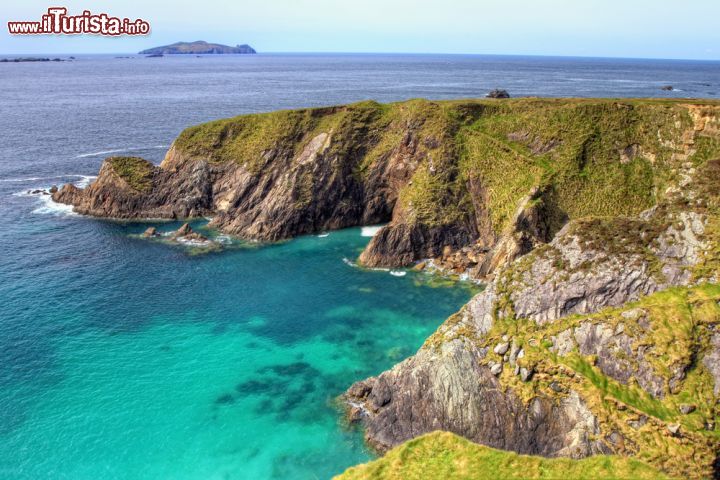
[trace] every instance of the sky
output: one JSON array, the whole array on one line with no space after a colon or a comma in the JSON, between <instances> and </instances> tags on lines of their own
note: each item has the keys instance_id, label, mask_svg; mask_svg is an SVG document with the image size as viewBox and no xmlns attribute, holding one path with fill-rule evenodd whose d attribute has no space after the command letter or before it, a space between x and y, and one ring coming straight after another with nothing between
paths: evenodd
<instances>
[{"instance_id":1,"label":"sky","mask_svg":"<svg viewBox=\"0 0 720 480\"><path fill-rule=\"evenodd\" d=\"M248 43L259 52L368 52L545 55L697 59L720 60L720 0L687 0L680 2L661 0L364 0L357 1L329 0L128 0L121 1L4 0L0 11L3 32L0 38L0 54L81 53L134 53L143 49L175 42L201 40L232 45ZM54 35L22 36L9 35L7 21L39 20L50 6L66 6L71 14L79 14L84 10L132 19L141 18L151 23L151 34L139 37L59 36Z\"/></svg>"}]
</instances>

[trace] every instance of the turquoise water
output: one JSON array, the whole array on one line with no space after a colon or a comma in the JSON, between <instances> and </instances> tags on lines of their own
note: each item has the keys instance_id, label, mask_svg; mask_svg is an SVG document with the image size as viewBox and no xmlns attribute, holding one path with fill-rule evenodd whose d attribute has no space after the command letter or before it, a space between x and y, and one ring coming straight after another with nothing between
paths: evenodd
<instances>
[{"instance_id":1,"label":"turquoise water","mask_svg":"<svg viewBox=\"0 0 720 480\"><path fill-rule=\"evenodd\" d=\"M357 229L332 232L326 237L310 236L271 246L234 246L217 253L195 254L186 248L133 237L147 225L116 224L69 216L48 216L36 211L37 220L24 226L27 245L40 245L48 262L44 274L30 279L19 270L0 286L7 316L3 321L4 342L0 423L0 475L4 478L132 479L141 478L203 479L328 478L351 465L371 459L359 432L344 425L335 400L352 382L382 371L414 352L441 321L471 296L468 287L439 285L431 276L409 272L400 278L387 271L365 271L350 264L369 239ZM33 264L32 254L23 260Z\"/></svg>"},{"instance_id":2,"label":"turquoise water","mask_svg":"<svg viewBox=\"0 0 720 480\"><path fill-rule=\"evenodd\" d=\"M0 66L4 110L0 116L0 306L0 479L102 479L327 478L368 457L359 432L346 429L332 400L356 380L378 373L414 352L428 334L471 296L463 287L431 288L423 275L392 276L388 272L362 271L342 261L355 258L368 239L354 229L262 248L235 248L208 255L193 255L185 249L132 237L146 227L85 219L54 208L41 197L21 194L29 189L82 180L97 173L105 155L138 155L158 163L175 137L189 125L245 113L373 100L386 102L421 97L436 99L480 97L499 85L515 96L720 97L720 70L717 62L446 55L260 55L115 59L112 55L78 56L74 62L7 63ZM659 91L661 85L675 85L674 92Z\"/></svg>"}]
</instances>

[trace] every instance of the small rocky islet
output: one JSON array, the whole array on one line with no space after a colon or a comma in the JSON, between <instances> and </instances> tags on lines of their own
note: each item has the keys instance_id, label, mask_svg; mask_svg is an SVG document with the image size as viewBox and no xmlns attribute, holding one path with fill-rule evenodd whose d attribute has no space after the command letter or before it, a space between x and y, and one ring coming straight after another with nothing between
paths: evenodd
<instances>
[{"instance_id":1,"label":"small rocky islet","mask_svg":"<svg viewBox=\"0 0 720 480\"><path fill-rule=\"evenodd\" d=\"M192 42L178 42L168 45L156 47L140 51L139 54L143 54L151 56L158 56L180 54L256 54L256 51L249 45L245 44L241 45L231 46L214 43L210 43L200 40Z\"/></svg>"},{"instance_id":2,"label":"small rocky islet","mask_svg":"<svg viewBox=\"0 0 720 480\"><path fill-rule=\"evenodd\" d=\"M111 157L104 162L96 181L83 190L68 184L52 194L54 201L72 205L77 212L100 217L128 219L187 219L211 216L210 227L248 240L273 241L351 226L384 224L357 259L364 266L434 268L485 283L486 288L440 326L416 354L375 377L355 382L342 397L350 420L363 426L368 443L382 454L423 434L444 429L481 445L525 455L579 459L604 454L619 476L629 456L663 475L693 478L713 477L720 450L716 432L720 379L720 103L690 100L534 99L438 101L415 100L384 105L374 102L241 116L191 127L180 134L159 166L137 157ZM189 225L177 237L194 235ZM448 449L466 450L453 441Z\"/></svg>"}]
</instances>

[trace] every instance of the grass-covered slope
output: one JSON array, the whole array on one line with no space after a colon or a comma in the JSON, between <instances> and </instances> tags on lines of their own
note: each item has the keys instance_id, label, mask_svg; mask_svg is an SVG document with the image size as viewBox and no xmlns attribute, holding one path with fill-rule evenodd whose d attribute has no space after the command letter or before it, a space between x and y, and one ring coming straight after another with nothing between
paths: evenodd
<instances>
[{"instance_id":1,"label":"grass-covered slope","mask_svg":"<svg viewBox=\"0 0 720 480\"><path fill-rule=\"evenodd\" d=\"M434 432L409 441L393 449L380 459L351 468L334 478L338 480L380 480L445 479L449 480L516 479L619 479L639 479L657 480L669 478L656 469L640 461L619 456L596 456L581 460L573 460L560 458L552 459L534 456L520 455L479 445L447 432Z\"/></svg>"},{"instance_id":2,"label":"grass-covered slope","mask_svg":"<svg viewBox=\"0 0 720 480\"><path fill-rule=\"evenodd\" d=\"M499 102L488 100L441 101L413 100L385 105L370 101L345 106L273 112L238 116L188 128L175 140L174 147L185 156L206 159L212 163L237 163L257 174L280 156L297 157L306 145L321 132L332 136L330 154L353 157L353 168L358 176L367 175L377 163L401 153L414 165L411 182L401 186L400 200L407 213L405 221L434 225L456 223L459 217L473 213L472 192L468 191L468 182L478 179L489 192L487 205L496 231L501 232L521 198L535 186L552 186L557 208L569 216L634 214L652 205L657 194L667 182L670 167L685 157L694 140L687 135L694 125L686 102L672 101L592 99L516 99ZM709 150L717 149L718 145L707 145Z\"/></svg>"},{"instance_id":3,"label":"grass-covered slope","mask_svg":"<svg viewBox=\"0 0 720 480\"><path fill-rule=\"evenodd\" d=\"M146 160L139 157L118 157L109 157L106 162L112 169L114 173L129 185L133 189L139 192L147 192L152 186L152 181L154 170L153 165Z\"/></svg>"},{"instance_id":4,"label":"grass-covered slope","mask_svg":"<svg viewBox=\"0 0 720 480\"><path fill-rule=\"evenodd\" d=\"M206 160L212 165L239 167L265 186L276 171L285 174L287 207L295 210L294 216L309 216L307 210L323 203L323 183L337 174L349 177L342 188L364 194L338 200L342 205L364 203L354 209L380 205L387 213L375 217L391 223L370 245L360 260L369 266L406 264L425 258L439 256L446 245L454 251L477 244L479 251L495 247L502 235L515 227L517 208L538 210L543 230L529 243L546 242L566 221L587 216L635 215L660 201L678 168L697 151L709 158L720 153L717 126L720 107L712 102L597 99L541 99L430 101L418 99L388 104L369 101L342 106L244 115L187 128L176 140L166 166L180 159ZM308 149L320 139L326 144L311 156L317 167L307 169ZM481 276L506 260L501 257L479 271ZM257 219L265 216L242 211ZM504 253L509 259L518 252ZM242 231L255 231L243 225Z\"/></svg>"}]
</instances>

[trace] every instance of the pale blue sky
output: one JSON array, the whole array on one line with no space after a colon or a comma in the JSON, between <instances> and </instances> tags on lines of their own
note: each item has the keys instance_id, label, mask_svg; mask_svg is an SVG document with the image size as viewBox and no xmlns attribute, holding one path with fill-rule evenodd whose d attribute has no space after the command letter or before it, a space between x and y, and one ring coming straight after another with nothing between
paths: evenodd
<instances>
[{"instance_id":1,"label":"pale blue sky","mask_svg":"<svg viewBox=\"0 0 720 480\"><path fill-rule=\"evenodd\" d=\"M563 55L664 58L720 59L720 0L686 0L682 2L659 0L371 0L358 1L326 0L196 0L51 1L5 1L1 9L3 34L0 38L0 53L111 53L128 52L179 41L204 40L226 44L249 43L261 52L387 52ZM84 9L120 17L143 18L151 23L152 33L146 37L105 38L87 35L72 37L64 36L13 37L7 33L6 21L38 20L50 5L67 6L71 14L79 14Z\"/></svg>"}]
</instances>

